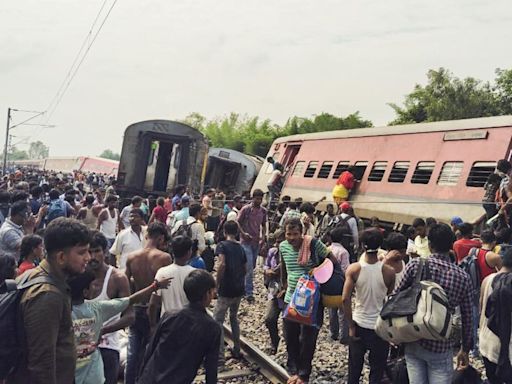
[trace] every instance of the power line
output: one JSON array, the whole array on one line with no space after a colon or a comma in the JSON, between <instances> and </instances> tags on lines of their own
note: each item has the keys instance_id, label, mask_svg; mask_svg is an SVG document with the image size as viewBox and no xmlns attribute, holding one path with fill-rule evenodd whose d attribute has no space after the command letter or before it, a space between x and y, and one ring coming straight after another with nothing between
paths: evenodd
<instances>
[{"instance_id":1,"label":"power line","mask_svg":"<svg viewBox=\"0 0 512 384\"><path fill-rule=\"evenodd\" d=\"M71 75L65 77L63 84L65 84L60 93L58 92L55 98L56 100L53 106L49 105L48 112L48 116L46 122L47 124L50 119L55 111L62 100L66 92L81 66L85 59L92 46L107 20L114 7L118 0L114 0L107 13L93 37L75 68L73 69L75 63L78 58L80 53L83 49L84 43L73 63L68 74L71 73ZM89 32L85 39L84 44L88 40L91 33L107 1L105 0Z\"/></svg>"},{"instance_id":2,"label":"power line","mask_svg":"<svg viewBox=\"0 0 512 384\"><path fill-rule=\"evenodd\" d=\"M67 80L70 76L84 48L90 37L98 19L106 4L108 0L104 0L101 7L96 16L89 30L83 41L81 46L74 59L68 71L57 92L46 109L48 112L52 106L56 100L57 100L65 85Z\"/></svg>"}]
</instances>

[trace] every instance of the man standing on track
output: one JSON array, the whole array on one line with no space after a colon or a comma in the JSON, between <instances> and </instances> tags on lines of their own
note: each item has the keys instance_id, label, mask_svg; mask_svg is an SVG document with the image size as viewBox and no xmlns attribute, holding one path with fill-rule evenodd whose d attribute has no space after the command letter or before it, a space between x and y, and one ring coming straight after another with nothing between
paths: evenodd
<instances>
[{"instance_id":1,"label":"man standing on track","mask_svg":"<svg viewBox=\"0 0 512 384\"><path fill-rule=\"evenodd\" d=\"M359 384L365 355L369 349L369 359L370 371L369 384L380 384L385 369L389 348L389 344L374 333L377 320L387 295L391 293L395 285L395 270L378 259L378 251L383 242L383 234L377 229L373 228L365 231L362 236L362 243L365 250L359 261L352 264L346 269L346 277L343 292L343 306L346 320L349 324L349 373L348 384ZM352 311L352 294L355 288L355 307Z\"/></svg>"},{"instance_id":2,"label":"man standing on track","mask_svg":"<svg viewBox=\"0 0 512 384\"><path fill-rule=\"evenodd\" d=\"M167 228L163 223L155 222L148 226L146 237L146 244L144 248L129 255L126 264L126 274L132 287L132 292L136 292L149 285L154 281L156 273L160 268L171 264L171 258L169 254L160 249L166 249L169 239ZM135 322L130 326L129 335L127 359L125 375L125 384L135 384L139 368L150 334L150 328L149 319L147 314L148 306L148 299L143 303L133 306L135 317Z\"/></svg>"},{"instance_id":3,"label":"man standing on track","mask_svg":"<svg viewBox=\"0 0 512 384\"><path fill-rule=\"evenodd\" d=\"M91 257L88 267L95 275L95 280L90 284L91 293L91 297L94 297L93 301L106 300L117 298L121 298L130 296L130 291L128 279L125 274L116 268L105 263L105 258L108 254L108 244L104 235L101 232L93 231L89 250ZM120 360L119 353L121 349L118 331L130 325L133 321L133 310L129 306L121 315L117 315L105 322L101 334L102 336L99 343L99 347L104 363L105 384L116 384L118 376Z\"/></svg>"},{"instance_id":4,"label":"man standing on track","mask_svg":"<svg viewBox=\"0 0 512 384\"><path fill-rule=\"evenodd\" d=\"M262 190L258 189L253 191L252 199L252 203L243 207L240 211L237 220L239 225L240 231L241 244L245 252L247 259L247 271L245 281L245 293L248 302L253 304L254 300L253 291L254 291L253 282L253 276L260 246L266 239L267 210L261 206L262 201L264 194Z\"/></svg>"}]
</instances>

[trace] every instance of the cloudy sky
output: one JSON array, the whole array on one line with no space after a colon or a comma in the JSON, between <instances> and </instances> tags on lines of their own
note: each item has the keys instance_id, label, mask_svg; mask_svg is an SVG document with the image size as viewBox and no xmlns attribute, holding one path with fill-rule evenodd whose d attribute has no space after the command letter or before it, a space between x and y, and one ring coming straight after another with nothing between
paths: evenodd
<instances>
[{"instance_id":1,"label":"cloudy sky","mask_svg":"<svg viewBox=\"0 0 512 384\"><path fill-rule=\"evenodd\" d=\"M50 146L50 155L97 155L106 147L120 152L124 129L131 123L154 118L180 119L192 112L198 112L210 118L236 112L260 116L281 123L292 115L309 116L323 112L344 115L357 111L376 125L384 125L394 117L386 102L400 102L416 83L424 83L426 70L445 66L461 77L469 76L492 81L495 68L512 68L512 2L508 0L433 0L429 1L405 0L368 1L362 0L119 0L77 74L49 121L56 128L20 127L13 130L14 143L23 140L41 140ZM2 0L0 4L0 134L1 141L8 107L43 111L48 107L65 77L104 0ZM13 124L31 115L14 112ZM114 0L107 0L105 11Z\"/></svg>"}]
</instances>

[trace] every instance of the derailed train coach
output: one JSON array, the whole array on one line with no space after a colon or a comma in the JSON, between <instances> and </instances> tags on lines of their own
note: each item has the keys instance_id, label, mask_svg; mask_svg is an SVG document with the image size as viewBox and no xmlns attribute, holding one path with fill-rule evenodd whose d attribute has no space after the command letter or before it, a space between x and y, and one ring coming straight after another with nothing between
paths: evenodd
<instances>
[{"instance_id":1,"label":"derailed train coach","mask_svg":"<svg viewBox=\"0 0 512 384\"><path fill-rule=\"evenodd\" d=\"M166 120L150 120L136 123L129 126L125 129L123 144L118 173L118 192L123 197L129 197L135 195L163 195L172 190L179 184L187 185L191 193L196 194L201 193L208 153L208 145L207 141L201 132L183 123Z\"/></svg>"},{"instance_id":2,"label":"derailed train coach","mask_svg":"<svg viewBox=\"0 0 512 384\"><path fill-rule=\"evenodd\" d=\"M364 218L378 217L382 221L390 225L411 224L415 217L433 217L448 223L453 216L461 216L469 222L480 217L484 212L482 207L483 187L489 175L494 172L498 159L512 159L512 116L492 117L425 123L386 127L377 127L293 135L276 139L267 153L286 168L282 195L289 195L293 198L301 197L306 201L317 201L326 196L319 208L324 209L326 204L332 202L331 191L341 173L350 166L355 167L355 176L358 181L357 186L349 198L357 214ZM269 163L261 169L253 187L267 190L267 183L273 169Z\"/></svg>"},{"instance_id":3,"label":"derailed train coach","mask_svg":"<svg viewBox=\"0 0 512 384\"><path fill-rule=\"evenodd\" d=\"M232 192L240 194L250 190L263 164L263 159L257 156L249 155L231 149L221 148L210 148L208 158L207 170L205 180L205 187L212 188L226 192Z\"/></svg>"}]
</instances>

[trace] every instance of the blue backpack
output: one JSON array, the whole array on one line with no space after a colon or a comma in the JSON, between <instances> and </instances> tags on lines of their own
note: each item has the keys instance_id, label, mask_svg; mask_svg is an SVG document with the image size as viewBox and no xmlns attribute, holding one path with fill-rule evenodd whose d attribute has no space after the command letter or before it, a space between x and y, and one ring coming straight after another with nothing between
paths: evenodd
<instances>
[{"instance_id":1,"label":"blue backpack","mask_svg":"<svg viewBox=\"0 0 512 384\"><path fill-rule=\"evenodd\" d=\"M48 223L49 223L55 219L61 217L67 217L66 201L59 199L57 199L50 202L49 207L46 218L47 222Z\"/></svg>"}]
</instances>

